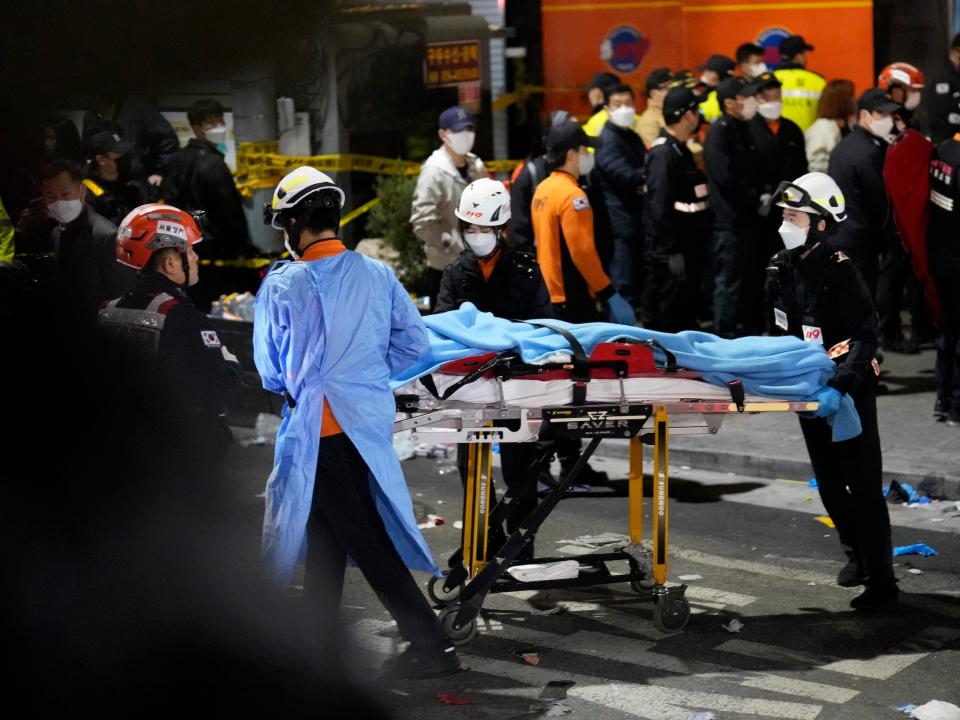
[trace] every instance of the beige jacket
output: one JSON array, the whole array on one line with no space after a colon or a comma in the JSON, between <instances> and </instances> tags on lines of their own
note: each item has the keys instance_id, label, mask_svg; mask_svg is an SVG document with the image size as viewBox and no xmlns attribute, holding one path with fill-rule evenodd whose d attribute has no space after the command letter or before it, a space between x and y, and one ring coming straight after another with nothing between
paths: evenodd
<instances>
[{"instance_id":1,"label":"beige jacket","mask_svg":"<svg viewBox=\"0 0 960 720\"><path fill-rule=\"evenodd\" d=\"M643 113L638 118L635 129L641 138L645 146L649 148L665 126L665 123L662 111L662 104L655 105L651 100L647 106Z\"/></svg>"},{"instance_id":2,"label":"beige jacket","mask_svg":"<svg viewBox=\"0 0 960 720\"><path fill-rule=\"evenodd\" d=\"M835 121L827 118L819 118L805 131L805 143L809 172L827 172L830 156L833 150L839 143L842 137L841 130Z\"/></svg>"},{"instance_id":3,"label":"beige jacket","mask_svg":"<svg viewBox=\"0 0 960 720\"><path fill-rule=\"evenodd\" d=\"M423 242L428 267L437 270L442 270L454 261L465 248L458 227L458 221L454 213L462 191L469 183L486 175L483 163L475 154L467 155L468 173L467 180L462 177L445 148L441 145L424 163L419 174L412 204L410 220L415 234Z\"/></svg>"}]
</instances>

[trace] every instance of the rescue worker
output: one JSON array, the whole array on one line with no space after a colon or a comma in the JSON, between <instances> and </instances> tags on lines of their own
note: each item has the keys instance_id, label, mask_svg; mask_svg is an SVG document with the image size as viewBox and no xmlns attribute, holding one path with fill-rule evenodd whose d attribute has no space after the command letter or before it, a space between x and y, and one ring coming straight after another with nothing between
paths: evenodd
<instances>
[{"instance_id":1,"label":"rescue worker","mask_svg":"<svg viewBox=\"0 0 960 720\"><path fill-rule=\"evenodd\" d=\"M87 142L90 156L88 176L83 182L89 192L89 203L96 213L118 226L132 209L146 203L147 199L144 189L139 182L129 177L128 164L129 153L133 150L133 144L121 138L118 134L109 131L105 131L92 136Z\"/></svg>"},{"instance_id":2,"label":"rescue worker","mask_svg":"<svg viewBox=\"0 0 960 720\"><path fill-rule=\"evenodd\" d=\"M890 206L883 177L883 167L887 149L894 129L893 115L901 108L877 87L864 92L858 100L858 124L841 141L831 154L828 173L840 187L850 207L849 216L832 237L835 247L844 251L856 264L875 298L877 290L880 252L897 240L889 238L891 233L895 233Z\"/></svg>"},{"instance_id":3,"label":"rescue worker","mask_svg":"<svg viewBox=\"0 0 960 720\"><path fill-rule=\"evenodd\" d=\"M662 109L664 99L669 91L673 77L669 68L663 67L651 71L646 80L646 86L647 103L645 109L638 119L635 128L645 147L649 148L665 125Z\"/></svg>"},{"instance_id":4,"label":"rescue worker","mask_svg":"<svg viewBox=\"0 0 960 720\"><path fill-rule=\"evenodd\" d=\"M547 177L548 173L545 156L543 149L549 129L556 125L574 120L569 112L558 110L550 113L546 127L539 142L537 153L526 160L514 171L510 188L511 210L509 225L510 235L510 244L513 248L535 253L535 242L531 218L531 205L534 192L541 181Z\"/></svg>"},{"instance_id":5,"label":"rescue worker","mask_svg":"<svg viewBox=\"0 0 960 720\"><path fill-rule=\"evenodd\" d=\"M706 90L701 102L701 112L704 118L709 123L713 123L722 116L722 104L719 100L717 93L717 88L722 81L733 76L736 64L731 58L721 55L711 55L703 66L698 67L701 72L700 81Z\"/></svg>"},{"instance_id":6,"label":"rescue worker","mask_svg":"<svg viewBox=\"0 0 960 720\"><path fill-rule=\"evenodd\" d=\"M498 317L516 320L547 319L553 317L553 308L540 270L533 255L516 249L504 241L502 231L511 218L510 197L502 182L484 177L470 184L460 198L457 214L467 249L444 271L435 313L458 309L464 302L470 302L483 312L489 312ZM539 451L534 443L503 443L500 447L501 470L506 487L512 488L526 479L528 488L514 499L516 512L507 523L506 532L511 533L536 505L536 484L527 478L527 472ZM464 484L466 480L468 446L461 443L458 447L458 464ZM489 548L494 551L506 540L502 528L490 528ZM523 557L533 557L533 544L524 546ZM459 566L460 556L458 552L452 561ZM491 506L497 502L494 495Z\"/></svg>"},{"instance_id":7,"label":"rescue worker","mask_svg":"<svg viewBox=\"0 0 960 720\"><path fill-rule=\"evenodd\" d=\"M395 401L389 385L390 377L415 362L429 348L425 327L408 293L386 265L346 249L337 235L345 194L327 175L304 165L282 178L264 212L264 221L283 231L285 245L294 261L277 264L264 279L255 301L254 357L264 388L287 399L277 439L274 468L267 482L262 553L270 576L281 585L288 583L304 548L305 552L304 599L326 619L337 615L348 556L352 559L397 622L401 635L412 644L404 653L385 664L385 672L396 677L436 677L460 670L454 647L444 639L435 616L407 567L439 573L417 525L409 492L392 445Z\"/></svg>"},{"instance_id":8,"label":"rescue worker","mask_svg":"<svg viewBox=\"0 0 960 720\"><path fill-rule=\"evenodd\" d=\"M882 459L877 425L875 355L877 348L875 312L870 291L854 263L841 251L836 250L831 241L836 228L847 221L847 204L839 186L824 173L810 173L790 182L783 182L775 194L785 217L779 232L786 248L773 257L769 271L769 310L777 333L791 335L822 345L836 363L836 375L810 399L820 403L813 415L800 414L800 424L823 503L834 523L848 561L837 576L837 584L846 587L866 585L864 592L849 603L857 610L882 609L897 602L898 590L893 570L891 536L888 512L882 489ZM853 439L834 443L828 419L838 412L843 394L852 397L863 431Z\"/></svg>"},{"instance_id":9,"label":"rescue worker","mask_svg":"<svg viewBox=\"0 0 960 720\"><path fill-rule=\"evenodd\" d=\"M634 94L629 85L619 84L605 88L606 107L609 118L600 135L592 179L603 197L603 211L606 215L604 227L608 228L612 239L612 256L606 267L615 291L632 304L639 302L643 280L642 245L642 221L645 178L644 170L645 146L634 128L636 121Z\"/></svg>"},{"instance_id":10,"label":"rescue worker","mask_svg":"<svg viewBox=\"0 0 960 720\"><path fill-rule=\"evenodd\" d=\"M463 189L471 182L485 175L483 163L472 151L476 126L473 116L464 108L456 106L442 111L438 121L441 147L434 151L423 164L417 181L411 208L410 220L414 234L423 242L431 289L431 308L435 302L440 285L443 270L458 257L464 248L455 213L456 206Z\"/></svg>"},{"instance_id":11,"label":"rescue worker","mask_svg":"<svg viewBox=\"0 0 960 720\"><path fill-rule=\"evenodd\" d=\"M758 334L762 326L762 278L751 272L751 260L757 254L759 225L758 209L760 190L759 164L747 124L757 113L756 87L734 76L720 83L717 94L724 114L709 130L704 148L704 157L709 186L711 206L715 215L712 252L714 288L713 292L714 332L723 337L732 338L738 334L738 324L742 323L746 334Z\"/></svg>"},{"instance_id":12,"label":"rescue worker","mask_svg":"<svg viewBox=\"0 0 960 720\"><path fill-rule=\"evenodd\" d=\"M588 136L580 126L570 122L551 128L547 138L547 162L553 172L537 187L532 204L532 221L537 244L537 258L553 304L555 316L572 323L599 321L603 317L596 306L598 301L606 304L608 317L611 322L633 325L636 319L634 311L629 302L617 293L604 270L596 249L592 208L586 194L578 184L578 177L591 173L595 156L587 150L596 145L596 141Z\"/></svg>"},{"instance_id":13,"label":"rescue worker","mask_svg":"<svg viewBox=\"0 0 960 720\"><path fill-rule=\"evenodd\" d=\"M931 74L923 95L923 103L926 113L925 132L935 144L939 144L951 138L960 131L960 32L951 39L947 62L935 73Z\"/></svg>"},{"instance_id":14,"label":"rescue worker","mask_svg":"<svg viewBox=\"0 0 960 720\"><path fill-rule=\"evenodd\" d=\"M686 141L697 132L702 120L697 96L688 88L681 87L670 90L664 102L665 128L654 142L646 158L646 175L648 192L645 201L644 222L648 288L644 294L643 320L646 327L667 332L676 332L697 328L697 313L700 306L700 283L704 268L712 223L706 177L697 167Z\"/></svg>"},{"instance_id":15,"label":"rescue worker","mask_svg":"<svg viewBox=\"0 0 960 720\"><path fill-rule=\"evenodd\" d=\"M915 115L920 108L922 93L926 83L924 74L917 67L905 62L895 62L883 68L878 77L877 87L887 93L893 101L902 107L894 118L898 129L901 133L907 128L918 129L920 125Z\"/></svg>"},{"instance_id":16,"label":"rescue worker","mask_svg":"<svg viewBox=\"0 0 960 720\"><path fill-rule=\"evenodd\" d=\"M740 45L736 50L735 57L740 76L749 81L753 80L770 71L764 61L765 51L763 47L755 43L749 42Z\"/></svg>"},{"instance_id":17,"label":"rescue worker","mask_svg":"<svg viewBox=\"0 0 960 720\"><path fill-rule=\"evenodd\" d=\"M782 62L774 72L782 84L783 116L797 124L805 132L817 118L817 110L820 97L826 84L825 79L817 73L807 69L807 54L815 48L806 42L802 35L791 35L781 41L779 47Z\"/></svg>"},{"instance_id":18,"label":"rescue worker","mask_svg":"<svg viewBox=\"0 0 960 720\"><path fill-rule=\"evenodd\" d=\"M943 142L935 149L930 168L931 185L927 242L928 264L940 295L944 318L944 329L937 339L936 378L937 398L934 413L937 420L946 422L955 427L960 427L960 283L956 282L960 274L960 153L960 131L951 139Z\"/></svg>"},{"instance_id":19,"label":"rescue worker","mask_svg":"<svg viewBox=\"0 0 960 720\"><path fill-rule=\"evenodd\" d=\"M194 135L172 160L164 184L165 199L170 204L188 211L204 211L202 222L206 243L204 255L208 257L229 259L252 254L250 235L242 200L231 171L225 162L227 129L224 123L224 110L217 101L201 100L190 106L187 115Z\"/></svg>"},{"instance_id":20,"label":"rescue worker","mask_svg":"<svg viewBox=\"0 0 960 720\"><path fill-rule=\"evenodd\" d=\"M598 137L609 118L605 106L604 91L606 87L622 83L618 75L607 72L599 72L594 74L587 90L587 97L592 109L591 115L583 125L584 131L592 138Z\"/></svg>"},{"instance_id":21,"label":"rescue worker","mask_svg":"<svg viewBox=\"0 0 960 720\"><path fill-rule=\"evenodd\" d=\"M808 172L804 134L796 124L782 115L781 83L772 72L761 74L755 81L757 88L757 115L747 123L757 155L762 183L759 209L760 217L757 251L754 257L755 262L751 271L762 277L769 260L778 247L777 228L780 224L780 213L772 208L772 194L783 177L798 177Z\"/></svg>"},{"instance_id":22,"label":"rescue worker","mask_svg":"<svg viewBox=\"0 0 960 720\"><path fill-rule=\"evenodd\" d=\"M193 247L204 239L193 215L168 205L146 204L132 210L122 221L116 235L115 262L140 272L135 288L131 292L102 304L98 318L100 327L133 343L156 363L177 394L176 407L198 425L185 437L192 456L200 456L209 467L217 466L233 441L226 414L227 394L239 379L240 367L236 357L225 346L205 314L196 309L186 290L199 281L198 257Z\"/></svg>"},{"instance_id":23,"label":"rescue worker","mask_svg":"<svg viewBox=\"0 0 960 720\"><path fill-rule=\"evenodd\" d=\"M136 281L135 272L116 263L115 239L117 227L96 213L85 201L87 193L80 167L70 161L54 160L41 169L39 187L46 214L56 222L51 237L55 255L55 280L60 306L67 315L82 325L95 323L100 305L105 300L119 296L132 289Z\"/></svg>"}]
</instances>

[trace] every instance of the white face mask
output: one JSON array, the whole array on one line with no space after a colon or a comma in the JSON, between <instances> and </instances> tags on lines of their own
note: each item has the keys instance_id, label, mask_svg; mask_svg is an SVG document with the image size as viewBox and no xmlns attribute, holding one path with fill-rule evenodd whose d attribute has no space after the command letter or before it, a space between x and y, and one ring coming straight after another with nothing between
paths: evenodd
<instances>
[{"instance_id":1,"label":"white face mask","mask_svg":"<svg viewBox=\"0 0 960 720\"><path fill-rule=\"evenodd\" d=\"M869 130L877 137L887 142L891 142L894 121L892 116L888 116L881 119L872 118Z\"/></svg>"},{"instance_id":2,"label":"white face mask","mask_svg":"<svg viewBox=\"0 0 960 720\"><path fill-rule=\"evenodd\" d=\"M466 155L472 150L475 139L475 132L465 130L457 133L448 132L445 141L454 152L459 155Z\"/></svg>"},{"instance_id":3,"label":"white face mask","mask_svg":"<svg viewBox=\"0 0 960 720\"><path fill-rule=\"evenodd\" d=\"M491 231L473 231L469 232L465 232L463 236L466 243L473 253L478 257L486 257L496 248L497 240L497 236L495 232Z\"/></svg>"},{"instance_id":4,"label":"white face mask","mask_svg":"<svg viewBox=\"0 0 960 720\"><path fill-rule=\"evenodd\" d=\"M757 113L758 109L758 105L755 97L747 97L742 102L742 118L745 122L751 120Z\"/></svg>"},{"instance_id":5,"label":"white face mask","mask_svg":"<svg viewBox=\"0 0 960 720\"><path fill-rule=\"evenodd\" d=\"M579 172L581 176L588 176L593 169L595 164L595 158L594 154L589 152L584 154L579 154Z\"/></svg>"},{"instance_id":6,"label":"white face mask","mask_svg":"<svg viewBox=\"0 0 960 720\"><path fill-rule=\"evenodd\" d=\"M284 245L287 251L291 257L294 261L299 260L301 254L291 246L288 233L284 233Z\"/></svg>"},{"instance_id":7,"label":"white face mask","mask_svg":"<svg viewBox=\"0 0 960 720\"><path fill-rule=\"evenodd\" d=\"M903 106L908 110L914 110L919 106L921 99L921 92L917 90L909 90Z\"/></svg>"},{"instance_id":8,"label":"white face mask","mask_svg":"<svg viewBox=\"0 0 960 720\"><path fill-rule=\"evenodd\" d=\"M764 118L768 120L775 120L780 118L782 114L782 101L771 101L767 102L762 102L757 104L757 112Z\"/></svg>"},{"instance_id":9,"label":"white face mask","mask_svg":"<svg viewBox=\"0 0 960 720\"><path fill-rule=\"evenodd\" d=\"M635 108L632 106L625 105L619 107L615 110L609 112L610 120L616 125L623 128L632 127L636 121Z\"/></svg>"},{"instance_id":10,"label":"white face mask","mask_svg":"<svg viewBox=\"0 0 960 720\"><path fill-rule=\"evenodd\" d=\"M46 205L47 213L61 224L65 225L76 219L82 211L83 207L83 202L78 198L73 200L61 200L55 201Z\"/></svg>"},{"instance_id":11,"label":"white face mask","mask_svg":"<svg viewBox=\"0 0 960 720\"><path fill-rule=\"evenodd\" d=\"M219 145L225 142L227 131L226 126L222 124L204 131L205 139L209 142L215 145Z\"/></svg>"},{"instance_id":12,"label":"white face mask","mask_svg":"<svg viewBox=\"0 0 960 720\"><path fill-rule=\"evenodd\" d=\"M783 241L785 247L790 250L803 246L807 238L809 228L802 228L785 219L779 229L779 233Z\"/></svg>"},{"instance_id":13,"label":"white face mask","mask_svg":"<svg viewBox=\"0 0 960 720\"><path fill-rule=\"evenodd\" d=\"M762 62L751 65L749 65L748 68L749 73L752 78L756 78L765 73L768 72L769 69L765 63Z\"/></svg>"}]
</instances>

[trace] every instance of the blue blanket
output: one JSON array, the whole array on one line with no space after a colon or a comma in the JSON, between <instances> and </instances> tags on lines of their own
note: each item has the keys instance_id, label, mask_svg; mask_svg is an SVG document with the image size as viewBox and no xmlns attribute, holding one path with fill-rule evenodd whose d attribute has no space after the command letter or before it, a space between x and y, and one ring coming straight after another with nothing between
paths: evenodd
<instances>
[{"instance_id":1,"label":"blue blanket","mask_svg":"<svg viewBox=\"0 0 960 720\"><path fill-rule=\"evenodd\" d=\"M727 340L697 330L672 334L609 323L570 324L559 320L546 320L551 324L569 330L589 355L597 344L618 339L655 340L675 355L679 366L697 372L708 382L724 386L732 380L741 379L746 394L793 401L807 400L835 374L835 365L821 346L792 337L749 337ZM457 310L425 317L431 349L415 364L393 378L392 383L395 387L430 373L448 362L487 352L517 351L526 363L536 364L558 353L570 353L570 346L563 336L547 328L507 320L479 311L470 303L465 303ZM851 397L843 395L839 414L830 419L834 442L850 439L861 433L860 422ZM661 363L665 360L661 352L655 351Z\"/></svg>"}]
</instances>

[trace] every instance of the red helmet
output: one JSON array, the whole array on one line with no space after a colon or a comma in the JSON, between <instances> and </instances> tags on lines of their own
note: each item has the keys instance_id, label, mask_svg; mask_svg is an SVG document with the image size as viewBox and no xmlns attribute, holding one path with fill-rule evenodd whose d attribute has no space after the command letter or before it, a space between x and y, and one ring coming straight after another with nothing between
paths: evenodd
<instances>
[{"instance_id":1,"label":"red helmet","mask_svg":"<svg viewBox=\"0 0 960 720\"><path fill-rule=\"evenodd\" d=\"M116 238L116 252L118 262L136 269L143 269L155 251L166 248L173 248L184 254L188 248L202 240L202 235L196 220L190 213L168 205L158 204L146 204L133 209L121 222Z\"/></svg>"},{"instance_id":2,"label":"red helmet","mask_svg":"<svg viewBox=\"0 0 960 720\"><path fill-rule=\"evenodd\" d=\"M901 62L896 62L884 67L878 78L878 87L887 92L895 85L918 90L922 90L926 84L924 74L917 68L909 63Z\"/></svg>"}]
</instances>

